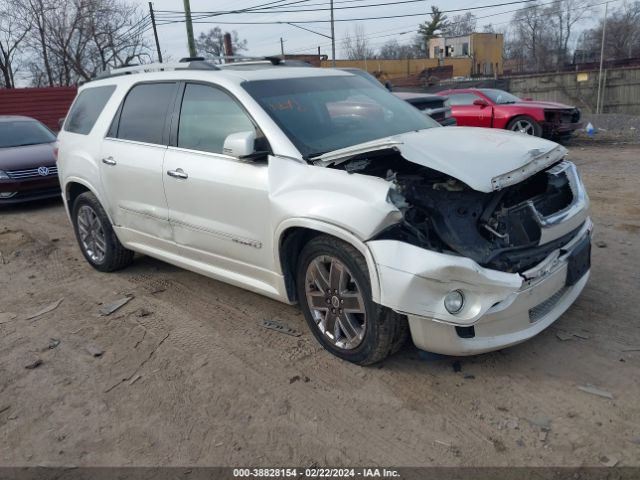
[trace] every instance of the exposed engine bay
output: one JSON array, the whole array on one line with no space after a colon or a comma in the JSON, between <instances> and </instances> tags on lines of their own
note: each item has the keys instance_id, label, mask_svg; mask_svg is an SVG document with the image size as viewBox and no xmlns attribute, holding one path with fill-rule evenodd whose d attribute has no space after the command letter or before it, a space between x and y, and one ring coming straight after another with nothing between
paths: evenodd
<instances>
[{"instance_id":1,"label":"exposed engine bay","mask_svg":"<svg viewBox=\"0 0 640 480\"><path fill-rule=\"evenodd\" d=\"M437 171L406 161L394 148L360 155L333 167L356 173L381 177L392 183L388 199L403 213L403 221L384 229L374 238L400 240L419 247L441 252L456 253L472 259L484 267L512 273L524 271L542 261L552 252L568 242L580 227L558 238L542 241L543 219L569 207L574 197L570 178L572 163L562 160L518 183L490 193L476 191L460 181Z\"/></svg>"}]
</instances>

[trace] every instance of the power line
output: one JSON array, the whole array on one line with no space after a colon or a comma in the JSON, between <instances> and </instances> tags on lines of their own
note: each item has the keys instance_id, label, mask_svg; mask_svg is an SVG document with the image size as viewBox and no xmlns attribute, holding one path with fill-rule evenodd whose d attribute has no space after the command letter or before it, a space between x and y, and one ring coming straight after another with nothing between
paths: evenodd
<instances>
[{"instance_id":1,"label":"power line","mask_svg":"<svg viewBox=\"0 0 640 480\"><path fill-rule=\"evenodd\" d=\"M519 4L536 2L538 0L519 0L488 5L454 9L440 11L444 14L449 13L456 13ZM423 2L432 0L400 0L398 1L374 4L340 7L334 7L334 10L344 9L367 8ZM289 10L254 10L242 12L248 14L296 13L305 12L327 11L331 8L308 9ZM356 21L397 18L428 15L429 11L416 13L388 16L357 18L339 19L334 21ZM232 14L236 12L231 11L227 12L193 12L195 18L202 20L211 16L218 16ZM287 22L268 22L215 22L217 23L256 24L289 23ZM296 20L295 23L327 23L331 20ZM177 21L176 16L163 16L162 19L166 21ZM197 23L210 23L200 21Z\"/></svg>"},{"instance_id":2,"label":"power line","mask_svg":"<svg viewBox=\"0 0 640 480\"><path fill-rule=\"evenodd\" d=\"M373 4L359 5L355 5L340 7L334 7L334 10L356 9L398 5L403 4L420 3L433 0L401 0L397 1ZM251 14L262 14L310 12L325 11L331 10L329 7L312 9L305 8L290 10L279 9L281 7L274 7L267 10L251 10L242 13ZM480 6L463 8L441 11L441 13L453 13L483 9L518 4L535 2L539 0L520 0L491 5ZM206 12L192 12L196 15L210 16L215 13L218 15L226 15L233 12ZM428 14L429 12L416 14L421 15ZM314 4L317 5L324 5L322 4Z\"/></svg>"},{"instance_id":3,"label":"power line","mask_svg":"<svg viewBox=\"0 0 640 480\"><path fill-rule=\"evenodd\" d=\"M509 13L513 13L523 9L529 9L557 4L561 0L556 0L546 3L538 4L532 7L524 7L521 9L510 10L480 17L477 17L478 20L502 15ZM418 29L414 29L398 33L393 33L382 35L373 34L371 35L365 35L365 38L369 40L374 39L402 35L410 33L418 33ZM326 47L330 44L325 43L318 45L316 44L292 50L288 53L294 53L303 52L319 46ZM544 14L529 18L544 18L551 14L559 13L565 11L565 9L560 9L550 12L545 12ZM603 2L585 6L583 9L604 5L606 3L613 3L621 0L608 0ZM518 20L513 18L503 22L496 23L496 25L506 24L510 23L523 21L528 19L522 19ZM392 29L397 31L400 27ZM454 25L457 23L453 23L450 25Z\"/></svg>"},{"instance_id":4,"label":"power line","mask_svg":"<svg viewBox=\"0 0 640 480\"><path fill-rule=\"evenodd\" d=\"M384 20L388 19L412 17L429 15L428 11L419 13L405 14L381 16L377 17L367 17L340 19L335 19L334 22L347 22L373 20ZM266 25L283 24L290 23L287 21L214 21L206 21L200 20L193 23L207 24L212 23L220 24L243 25ZM492 8L501 6L526 3L530 3L537 0L519 0L519 1L490 5L482 8ZM290 21L298 24L317 23L330 23L332 20L292 20ZM449 13L454 12L467 11L479 7L471 7L468 9L461 9L446 11L441 13ZM180 22L185 20L164 21L163 25ZM556 0L551 3L556 3L562 0Z\"/></svg>"}]
</instances>

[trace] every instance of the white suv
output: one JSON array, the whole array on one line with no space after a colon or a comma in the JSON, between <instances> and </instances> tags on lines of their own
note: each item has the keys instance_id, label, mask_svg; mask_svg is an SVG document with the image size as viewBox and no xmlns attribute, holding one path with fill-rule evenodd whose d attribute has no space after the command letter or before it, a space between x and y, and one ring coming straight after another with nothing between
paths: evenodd
<instances>
[{"instance_id":1,"label":"white suv","mask_svg":"<svg viewBox=\"0 0 640 480\"><path fill-rule=\"evenodd\" d=\"M345 360L361 364L376 362L398 349L409 334L418 348L445 354L468 355L498 349L527 340L551 324L573 303L586 284L590 266L591 222L587 215L588 198L573 164L565 160L566 150L553 142L512 132L474 128L443 128L404 101L352 74L338 70L237 63L221 67L202 61L180 64L128 68L82 86L59 135L59 172L64 200L84 256L99 271L114 271L130 264L136 251L287 303L299 303L313 334L326 349Z\"/></svg>"}]
</instances>

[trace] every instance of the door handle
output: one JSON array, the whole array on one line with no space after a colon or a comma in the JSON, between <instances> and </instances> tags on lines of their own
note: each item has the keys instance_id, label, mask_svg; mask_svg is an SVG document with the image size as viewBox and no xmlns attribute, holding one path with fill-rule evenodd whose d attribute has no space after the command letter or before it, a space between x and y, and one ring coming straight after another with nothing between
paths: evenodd
<instances>
[{"instance_id":1,"label":"door handle","mask_svg":"<svg viewBox=\"0 0 640 480\"><path fill-rule=\"evenodd\" d=\"M106 158L104 158L102 159L102 163L103 163L110 166L114 166L118 163L113 159L114 158L110 156Z\"/></svg>"},{"instance_id":2,"label":"door handle","mask_svg":"<svg viewBox=\"0 0 640 480\"><path fill-rule=\"evenodd\" d=\"M166 174L174 178L182 179L186 179L188 178L188 174L184 172L181 168L179 168L175 170L168 170Z\"/></svg>"}]
</instances>

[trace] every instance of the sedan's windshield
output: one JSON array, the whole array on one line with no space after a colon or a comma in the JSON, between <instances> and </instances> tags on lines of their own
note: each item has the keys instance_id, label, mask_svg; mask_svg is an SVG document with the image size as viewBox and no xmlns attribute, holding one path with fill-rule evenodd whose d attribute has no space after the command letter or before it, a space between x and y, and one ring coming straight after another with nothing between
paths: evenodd
<instances>
[{"instance_id":1,"label":"sedan's windshield","mask_svg":"<svg viewBox=\"0 0 640 480\"><path fill-rule=\"evenodd\" d=\"M53 133L37 121L27 120L21 120L11 121L0 121L0 148L14 147L55 142L56 138Z\"/></svg>"},{"instance_id":2,"label":"sedan's windshield","mask_svg":"<svg viewBox=\"0 0 640 480\"><path fill-rule=\"evenodd\" d=\"M288 136L305 158L313 157L330 151L397 134L441 126L404 101L356 76L324 76L289 79L266 80L245 82L243 86Z\"/></svg>"},{"instance_id":3,"label":"sedan's windshield","mask_svg":"<svg viewBox=\"0 0 640 480\"><path fill-rule=\"evenodd\" d=\"M495 89L482 89L481 92L492 100L496 104L511 104L521 102L521 99L507 92L501 90Z\"/></svg>"}]
</instances>

